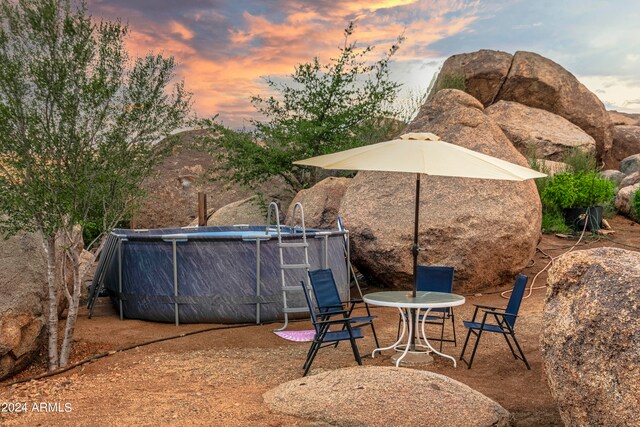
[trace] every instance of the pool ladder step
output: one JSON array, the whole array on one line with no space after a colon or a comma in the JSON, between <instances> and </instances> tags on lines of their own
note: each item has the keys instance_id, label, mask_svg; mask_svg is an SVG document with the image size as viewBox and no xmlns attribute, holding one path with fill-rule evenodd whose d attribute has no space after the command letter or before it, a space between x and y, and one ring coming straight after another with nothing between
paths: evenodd
<instances>
[{"instance_id":1,"label":"pool ladder step","mask_svg":"<svg viewBox=\"0 0 640 427\"><path fill-rule=\"evenodd\" d=\"M308 312L308 309L306 307L302 308L298 308L294 307L292 308L285 308L284 311L283 309L284 313L304 313Z\"/></svg>"},{"instance_id":2,"label":"pool ladder step","mask_svg":"<svg viewBox=\"0 0 640 427\"><path fill-rule=\"evenodd\" d=\"M304 269L309 270L310 266L309 264L283 264L279 267L281 267L281 269ZM300 287L296 287L297 290L301 290L301 288Z\"/></svg>"},{"instance_id":3,"label":"pool ladder step","mask_svg":"<svg viewBox=\"0 0 640 427\"><path fill-rule=\"evenodd\" d=\"M299 280L292 279L297 283L287 284L287 276L292 280L290 275L296 270L304 270L303 280L307 289L310 290L310 280L308 274L310 267L308 252L309 245L307 240L303 209L302 204L298 202L294 206L291 218L292 218L291 229L296 231L296 234L302 235L302 242L283 242L282 237L282 227L280 221L279 210L276 203L272 202L269 206L267 225L268 229L275 229L278 239L278 243L280 266L281 287L283 300L284 325L276 331L281 331L287 328L290 313L308 313L308 309L307 305L290 307L289 304L289 298L298 297L297 301L305 301L301 294L305 290L299 285ZM303 257L302 262L292 263L285 263L284 255L285 249L302 249L301 254ZM294 223L297 209L300 209L301 227L296 227ZM272 228L270 222L272 209L275 213L276 226ZM287 254L292 257L295 251L288 251ZM285 271L293 272L286 275Z\"/></svg>"},{"instance_id":4,"label":"pool ladder step","mask_svg":"<svg viewBox=\"0 0 640 427\"><path fill-rule=\"evenodd\" d=\"M279 243L278 246L280 248L306 248L309 246L307 242L301 242L299 243Z\"/></svg>"}]
</instances>

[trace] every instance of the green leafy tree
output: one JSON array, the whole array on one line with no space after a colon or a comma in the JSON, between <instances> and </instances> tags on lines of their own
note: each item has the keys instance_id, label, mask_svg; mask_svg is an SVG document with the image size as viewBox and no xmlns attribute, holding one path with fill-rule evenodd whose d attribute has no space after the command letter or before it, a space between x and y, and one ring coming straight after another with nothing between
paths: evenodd
<instances>
[{"instance_id":1,"label":"green leafy tree","mask_svg":"<svg viewBox=\"0 0 640 427\"><path fill-rule=\"evenodd\" d=\"M315 184L319 178L317 168L310 169L291 165L295 160L351 148L386 139L394 128L400 128L392 105L401 84L391 81L389 74L389 63L404 38L399 37L398 42L391 47L381 59L373 62L368 59L375 48L371 45L360 49L351 39L355 27L351 22L344 32L344 44L340 47L338 56L323 65L316 56L312 61L298 65L285 83L269 77L265 79L272 95L266 96L258 95L251 98L252 104L265 120L252 120L251 124L256 131L233 131L212 120L206 122L217 136L207 138L205 142L222 161L218 169L228 172L231 180L250 185L267 179L273 176L280 176L296 191Z\"/></svg>"},{"instance_id":2,"label":"green leafy tree","mask_svg":"<svg viewBox=\"0 0 640 427\"><path fill-rule=\"evenodd\" d=\"M34 231L41 234L47 258L49 369L68 364L80 295L81 277L79 253L82 247L80 227L90 223L104 232L124 217L140 194L140 184L165 153L167 146L159 147L156 142L181 125L190 108L190 96L179 82L168 92L175 65L173 59L150 54L142 58L129 59L123 43L129 29L118 22L95 21L87 13L85 2L70 0L0 0L0 215L0 230L7 236L20 231ZM58 353L58 333L56 269L56 241L61 242L62 254L72 266L73 288L62 287L69 304L62 344Z\"/></svg>"}]
</instances>

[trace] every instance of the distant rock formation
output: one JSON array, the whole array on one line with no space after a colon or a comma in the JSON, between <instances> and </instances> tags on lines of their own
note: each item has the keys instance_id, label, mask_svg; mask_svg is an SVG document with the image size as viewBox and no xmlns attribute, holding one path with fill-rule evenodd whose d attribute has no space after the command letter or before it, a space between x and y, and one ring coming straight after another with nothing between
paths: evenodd
<instances>
[{"instance_id":1,"label":"distant rock formation","mask_svg":"<svg viewBox=\"0 0 640 427\"><path fill-rule=\"evenodd\" d=\"M516 274L524 268L532 257L540 235L541 205L534 182L515 182L427 176L422 183L419 236L420 246L425 249L419 256L420 264L453 265L456 270L455 290L461 292L500 287L512 282ZM359 269L387 286L397 288L410 288L412 281L412 265L411 246L413 234L415 189L415 176L410 174L371 172L359 172L351 182L342 200L340 214L351 234L352 248L352 259ZM417 117L407 128L408 132L428 131L439 135L443 140L525 166L527 162L508 140L498 125L484 113L482 103L460 90L441 90L422 107Z\"/></svg>"},{"instance_id":2,"label":"distant rock formation","mask_svg":"<svg viewBox=\"0 0 640 427\"><path fill-rule=\"evenodd\" d=\"M429 99L433 99L436 91L442 88L447 76L464 76L465 91L474 96L486 107L501 100L516 102L527 106L544 110L564 118L580 128L595 140L597 157L603 159L608 156L612 143L612 126L610 117L600 100L563 67L547 58L531 52L518 51L513 56L508 53L490 50L481 50L476 52L454 55L446 60L434 84L434 93L429 95Z\"/></svg>"},{"instance_id":3,"label":"distant rock formation","mask_svg":"<svg viewBox=\"0 0 640 427\"><path fill-rule=\"evenodd\" d=\"M640 285L640 256L638 252L614 248L598 248L572 252L557 259L549 272L547 283L548 287L543 315L542 348L546 374L552 394L557 402L565 426L640 426L640 413L637 409L640 392L640 352L637 347L640 334Z\"/></svg>"},{"instance_id":4,"label":"distant rock formation","mask_svg":"<svg viewBox=\"0 0 640 427\"><path fill-rule=\"evenodd\" d=\"M197 194L200 190L208 195L207 203L209 208L217 210L228 204L242 200L261 192L267 201L278 200L286 207L294 195L287 188L283 181L273 177L253 190L224 180L213 181L206 179L205 174L217 161L208 153L194 147L194 141L203 131L188 131L172 136L181 138L173 154L166 158L156 170L153 176L144 183L144 188L147 192L147 196L133 216L132 228L154 228L186 226L197 218Z\"/></svg>"}]
</instances>

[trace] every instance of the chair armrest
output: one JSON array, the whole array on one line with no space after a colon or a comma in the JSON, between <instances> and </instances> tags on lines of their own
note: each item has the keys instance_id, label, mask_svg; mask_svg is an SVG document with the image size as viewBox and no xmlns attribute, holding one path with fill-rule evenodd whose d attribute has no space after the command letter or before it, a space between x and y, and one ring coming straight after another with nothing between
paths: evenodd
<instances>
[{"instance_id":1,"label":"chair armrest","mask_svg":"<svg viewBox=\"0 0 640 427\"><path fill-rule=\"evenodd\" d=\"M322 305L324 306L317 305L318 309L329 308L338 308L342 309L341 311L344 311L344 306L341 304L339 304L334 305ZM338 311L331 311L337 313Z\"/></svg>"},{"instance_id":2,"label":"chair armrest","mask_svg":"<svg viewBox=\"0 0 640 427\"><path fill-rule=\"evenodd\" d=\"M341 324L346 324L350 326L351 319L347 317L344 318L323 320L315 321L316 325L322 325Z\"/></svg>"},{"instance_id":3,"label":"chair armrest","mask_svg":"<svg viewBox=\"0 0 640 427\"><path fill-rule=\"evenodd\" d=\"M489 306L477 304L474 304L474 306L478 308L485 309L493 311L498 310L504 311L506 309L502 308Z\"/></svg>"},{"instance_id":4,"label":"chair armrest","mask_svg":"<svg viewBox=\"0 0 640 427\"><path fill-rule=\"evenodd\" d=\"M491 310L482 310L486 313L491 314L498 316L504 316L502 317L509 316L518 317L518 315L510 313L504 312L498 312Z\"/></svg>"}]
</instances>

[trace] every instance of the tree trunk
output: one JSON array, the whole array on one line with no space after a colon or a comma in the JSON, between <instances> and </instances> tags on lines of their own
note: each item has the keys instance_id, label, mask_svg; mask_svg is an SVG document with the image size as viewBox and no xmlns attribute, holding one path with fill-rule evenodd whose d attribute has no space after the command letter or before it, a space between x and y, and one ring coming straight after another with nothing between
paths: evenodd
<instances>
[{"instance_id":1,"label":"tree trunk","mask_svg":"<svg viewBox=\"0 0 640 427\"><path fill-rule=\"evenodd\" d=\"M78 252L78 247L79 243L73 229L70 233L64 233L67 238L64 247L66 252L63 261L62 269L66 268L66 256L71 259L73 267L73 291L70 299L67 295L68 303L68 312L65 327L64 337L60 352L60 366L64 367L68 364L70 352L71 352L74 332L78 314L78 310L80 298L82 282L82 275L80 271L80 258ZM82 236L81 231L77 235ZM67 237L71 235L71 240Z\"/></svg>"},{"instance_id":2,"label":"tree trunk","mask_svg":"<svg viewBox=\"0 0 640 427\"><path fill-rule=\"evenodd\" d=\"M57 348L58 334L58 315L57 298L56 275L56 242L55 235L51 236L43 236L43 244L47 259L47 276L48 298L48 319L47 323L48 335L48 370L55 370L59 365Z\"/></svg>"}]
</instances>

